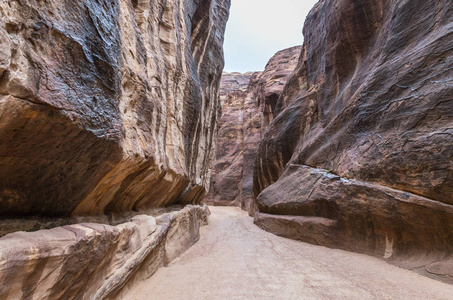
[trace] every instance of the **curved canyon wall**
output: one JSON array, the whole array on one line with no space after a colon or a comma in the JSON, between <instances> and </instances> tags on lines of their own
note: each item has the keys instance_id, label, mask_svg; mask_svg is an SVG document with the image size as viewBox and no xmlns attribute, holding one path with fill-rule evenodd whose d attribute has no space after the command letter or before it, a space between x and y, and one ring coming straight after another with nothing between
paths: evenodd
<instances>
[{"instance_id":1,"label":"curved canyon wall","mask_svg":"<svg viewBox=\"0 0 453 300\"><path fill-rule=\"evenodd\" d=\"M255 166L254 189L259 212L255 214L255 222L261 227L281 235L323 245L367 253L385 258L405 266L434 274L451 277L453 261L446 262L453 252L453 147L453 25L453 2L444 0L434 2L399 0L322 0L317 3L308 16L304 28L304 49L297 68L279 98L274 119L261 141ZM403 264L401 257L411 257Z\"/></svg>"},{"instance_id":2,"label":"curved canyon wall","mask_svg":"<svg viewBox=\"0 0 453 300\"><path fill-rule=\"evenodd\" d=\"M277 106L277 100L282 92L288 78L296 67L301 48L297 46L280 51L271 58L263 72L235 73L224 73L221 80L220 95L222 106L222 116L219 122L219 129L217 139L216 161L212 173L211 188L205 202L215 205L227 205L240 206L251 214L255 211L253 197L253 178L254 164L259 142L265 130L272 120Z\"/></svg>"},{"instance_id":3,"label":"curved canyon wall","mask_svg":"<svg viewBox=\"0 0 453 300\"><path fill-rule=\"evenodd\" d=\"M207 224L208 207L188 204L200 204L209 187L211 166L215 149L214 141L220 110L218 92L223 63L223 37L231 0L187 0L181 1L151 0L11 1L0 1L0 282L0 299L121 299L123 291L132 288L135 283L149 277L160 267L168 264L198 240L200 226Z\"/></svg>"},{"instance_id":4,"label":"curved canyon wall","mask_svg":"<svg viewBox=\"0 0 453 300\"><path fill-rule=\"evenodd\" d=\"M144 209L175 204L199 204L206 193L210 179L210 168L214 153L214 138L220 111L218 87L223 66L223 37L230 4L230 0L198 0L176 1L157 0L35 1L7 1L0 2L0 217L94 215Z\"/></svg>"}]
</instances>

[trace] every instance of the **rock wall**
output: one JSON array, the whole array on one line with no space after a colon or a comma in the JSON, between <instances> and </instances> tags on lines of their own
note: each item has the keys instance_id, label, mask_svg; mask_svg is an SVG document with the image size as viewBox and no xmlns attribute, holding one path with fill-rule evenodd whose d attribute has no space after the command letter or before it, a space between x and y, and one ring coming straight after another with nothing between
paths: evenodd
<instances>
[{"instance_id":1,"label":"rock wall","mask_svg":"<svg viewBox=\"0 0 453 300\"><path fill-rule=\"evenodd\" d=\"M120 298L124 291L133 287L136 280L150 277L159 268L169 263L199 240L199 227L207 224L209 212L207 207L193 206L189 205L180 211L168 213L155 218L148 215L138 215L125 223L115 226L92 223L85 223L32 232L20 232L8 234L0 239L0 299L6 299L114 299Z\"/></svg>"},{"instance_id":2,"label":"rock wall","mask_svg":"<svg viewBox=\"0 0 453 300\"><path fill-rule=\"evenodd\" d=\"M221 80L220 95L222 106L222 116L219 123L219 131L217 139L216 161L213 169L211 187L205 202L216 205L228 205L239 206L253 214L255 209L253 203L253 177L254 163L259 142L262 134L272 120L277 105L278 99L288 78L296 66L301 49L301 47L293 47L279 52L272 57L263 72L235 73L224 73Z\"/></svg>"},{"instance_id":3,"label":"rock wall","mask_svg":"<svg viewBox=\"0 0 453 300\"><path fill-rule=\"evenodd\" d=\"M211 176L212 176L210 190L205 200L206 203L214 205L226 205L241 206L241 184L243 164L243 147L244 99L248 96L247 88L248 87L251 77L255 75L251 72L246 74L236 73L223 73L220 86L220 97L222 108L222 115L219 122L218 134L216 140L216 157Z\"/></svg>"},{"instance_id":4,"label":"rock wall","mask_svg":"<svg viewBox=\"0 0 453 300\"><path fill-rule=\"evenodd\" d=\"M38 1L34 0L19 1L5 0L0 5L0 216L49 216L94 215L144 209L174 204L199 203L205 195L210 182L210 169L214 153L214 138L220 111L218 87L223 66L223 38L230 0L195 0L177 1L155 0Z\"/></svg>"},{"instance_id":5,"label":"rock wall","mask_svg":"<svg viewBox=\"0 0 453 300\"><path fill-rule=\"evenodd\" d=\"M0 0L0 283L0 299L113 299L121 297L122 289L132 287L135 281L150 276L161 266L166 265L198 240L200 226L206 224L209 212L207 207L189 205L181 210L154 217L148 214L192 204L199 204L207 192L215 147L214 142L220 110L218 92L223 63L223 37L231 0L93 0L70 1Z\"/></svg>"},{"instance_id":6,"label":"rock wall","mask_svg":"<svg viewBox=\"0 0 453 300\"><path fill-rule=\"evenodd\" d=\"M277 115L266 132L260 145L255 167L254 190L259 211L255 216L255 222L260 226L278 234L319 244L372 254L405 266L448 278L453 275L451 265L446 259L453 254L453 147L453 51L452 2L445 0L435 2L399 0L322 0L317 3L308 16L304 28L305 45L297 68L285 87L276 109Z\"/></svg>"}]
</instances>

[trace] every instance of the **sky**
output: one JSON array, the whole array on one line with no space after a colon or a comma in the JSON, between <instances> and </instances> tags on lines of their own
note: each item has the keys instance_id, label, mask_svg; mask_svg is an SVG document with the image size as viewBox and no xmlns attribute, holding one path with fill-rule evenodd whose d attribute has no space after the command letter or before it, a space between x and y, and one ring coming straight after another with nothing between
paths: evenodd
<instances>
[{"instance_id":1,"label":"sky","mask_svg":"<svg viewBox=\"0 0 453 300\"><path fill-rule=\"evenodd\" d=\"M227 25L224 47L225 57L225 71L232 72L262 71L270 58L277 52L286 48L303 44L303 39L302 30L304 21L307 14L318 0L232 0L229 19Z\"/></svg>"}]
</instances>

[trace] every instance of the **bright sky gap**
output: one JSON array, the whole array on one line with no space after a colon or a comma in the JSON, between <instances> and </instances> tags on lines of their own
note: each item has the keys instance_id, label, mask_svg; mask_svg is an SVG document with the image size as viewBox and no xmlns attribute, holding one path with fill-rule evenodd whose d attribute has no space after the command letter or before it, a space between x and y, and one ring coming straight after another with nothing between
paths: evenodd
<instances>
[{"instance_id":1,"label":"bright sky gap","mask_svg":"<svg viewBox=\"0 0 453 300\"><path fill-rule=\"evenodd\" d=\"M290 47L303 44L303 40L302 29L306 16L317 1L316 0L232 0L229 20L227 26L224 49L225 53L225 71L232 72L262 71L270 58L278 51Z\"/></svg>"}]
</instances>

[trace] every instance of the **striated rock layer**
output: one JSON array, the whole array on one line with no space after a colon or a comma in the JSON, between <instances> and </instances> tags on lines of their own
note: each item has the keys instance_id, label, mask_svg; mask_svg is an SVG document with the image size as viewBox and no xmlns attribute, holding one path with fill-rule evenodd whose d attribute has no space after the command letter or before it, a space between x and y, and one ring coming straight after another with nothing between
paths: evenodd
<instances>
[{"instance_id":1,"label":"striated rock layer","mask_svg":"<svg viewBox=\"0 0 453 300\"><path fill-rule=\"evenodd\" d=\"M272 120L277 104L278 99L288 78L296 66L301 49L301 46L284 49L273 56L263 72L235 73L224 73L221 80L220 95L222 106L222 116L219 122L219 132L217 138L216 160L212 174L211 188L206 200L209 203L217 205L237 205L250 212L254 213L253 198L253 177L254 163L258 145L262 134Z\"/></svg>"},{"instance_id":2,"label":"striated rock layer","mask_svg":"<svg viewBox=\"0 0 453 300\"><path fill-rule=\"evenodd\" d=\"M29 233L22 232L12 233L0 239L0 299L114 299L126 289L133 287L135 282L149 277L159 268L169 263L199 240L199 227L207 224L209 212L207 207L189 205L180 211L168 213L155 218L145 215L135 216L128 222L115 226L91 223L72 225Z\"/></svg>"},{"instance_id":3,"label":"striated rock layer","mask_svg":"<svg viewBox=\"0 0 453 300\"><path fill-rule=\"evenodd\" d=\"M38 1L34 0L20 1L5 0L0 5L0 216L29 215L55 216L90 215L144 209L173 204L199 203L206 193L210 179L210 167L214 152L214 137L220 112L218 89L223 63L222 43L230 0L196 0L176 1L155 0Z\"/></svg>"},{"instance_id":4,"label":"striated rock layer","mask_svg":"<svg viewBox=\"0 0 453 300\"><path fill-rule=\"evenodd\" d=\"M409 258L403 265L441 276L447 280L453 278L452 263L447 263L445 259L453 254L453 105L453 2L445 0L435 2L399 0L323 0L317 3L307 18L304 28L305 45L297 69L285 87L276 109L277 114L261 142L255 168L254 189L259 211L254 220L260 226L281 235L324 245L373 254L401 264L401 257Z\"/></svg>"},{"instance_id":5,"label":"striated rock layer","mask_svg":"<svg viewBox=\"0 0 453 300\"><path fill-rule=\"evenodd\" d=\"M241 205L241 186L243 163L243 146L244 100L248 94L247 90L251 77L256 75L251 72L249 73L223 73L220 86L220 96L222 108L222 115L219 121L219 125L218 134L216 138L216 154L215 161L211 175L211 185L210 190L205 200L206 203L216 205Z\"/></svg>"}]
</instances>

